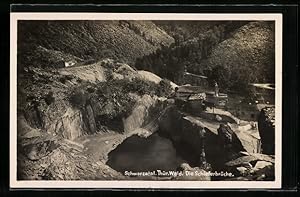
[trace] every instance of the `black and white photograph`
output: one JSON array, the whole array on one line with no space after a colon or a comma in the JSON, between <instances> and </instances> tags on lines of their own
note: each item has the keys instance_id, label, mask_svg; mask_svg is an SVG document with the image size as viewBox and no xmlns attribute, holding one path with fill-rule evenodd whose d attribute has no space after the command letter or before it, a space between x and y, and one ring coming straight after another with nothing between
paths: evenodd
<instances>
[{"instance_id":1,"label":"black and white photograph","mask_svg":"<svg viewBox=\"0 0 300 197\"><path fill-rule=\"evenodd\" d=\"M279 188L281 183L281 33L281 14L192 14L76 13L11 13L11 46L10 163L10 187L104 188Z\"/></svg>"}]
</instances>

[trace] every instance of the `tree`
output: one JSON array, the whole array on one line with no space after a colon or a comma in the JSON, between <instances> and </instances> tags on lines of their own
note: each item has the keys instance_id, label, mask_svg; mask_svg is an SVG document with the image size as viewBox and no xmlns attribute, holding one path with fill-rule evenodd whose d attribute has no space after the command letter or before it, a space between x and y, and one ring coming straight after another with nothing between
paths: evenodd
<instances>
[{"instance_id":1,"label":"tree","mask_svg":"<svg viewBox=\"0 0 300 197\"><path fill-rule=\"evenodd\" d=\"M230 73L230 71L226 68L222 66L218 65L212 69L210 73L209 80L210 85L213 85L215 81L216 82L218 83L220 88L224 91L228 90L231 86Z\"/></svg>"}]
</instances>

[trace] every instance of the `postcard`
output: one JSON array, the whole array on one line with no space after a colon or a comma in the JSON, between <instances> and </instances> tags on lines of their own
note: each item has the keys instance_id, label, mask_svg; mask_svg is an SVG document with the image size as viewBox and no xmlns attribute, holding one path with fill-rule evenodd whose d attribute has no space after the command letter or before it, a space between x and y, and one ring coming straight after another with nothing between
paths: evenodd
<instances>
[{"instance_id":1,"label":"postcard","mask_svg":"<svg viewBox=\"0 0 300 197\"><path fill-rule=\"evenodd\" d=\"M282 14L242 14L126 13L47 13L39 12L31 13L11 12L10 69L10 188L85 188L108 189L120 188L151 189L216 189L281 188L282 115Z\"/></svg>"}]
</instances>

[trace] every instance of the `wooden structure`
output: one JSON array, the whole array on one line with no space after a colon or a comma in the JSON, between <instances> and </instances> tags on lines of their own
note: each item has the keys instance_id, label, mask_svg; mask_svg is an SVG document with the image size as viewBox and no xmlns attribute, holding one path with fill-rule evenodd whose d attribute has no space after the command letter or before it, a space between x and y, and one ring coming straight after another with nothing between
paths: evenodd
<instances>
[{"instance_id":1,"label":"wooden structure","mask_svg":"<svg viewBox=\"0 0 300 197\"><path fill-rule=\"evenodd\" d=\"M179 86L175 97L176 103L178 106L183 108L189 111L201 111L206 109L206 107L225 107L228 101L228 95L223 93L218 93L218 95L215 94L215 92L211 92L203 90L200 86Z\"/></svg>"}]
</instances>

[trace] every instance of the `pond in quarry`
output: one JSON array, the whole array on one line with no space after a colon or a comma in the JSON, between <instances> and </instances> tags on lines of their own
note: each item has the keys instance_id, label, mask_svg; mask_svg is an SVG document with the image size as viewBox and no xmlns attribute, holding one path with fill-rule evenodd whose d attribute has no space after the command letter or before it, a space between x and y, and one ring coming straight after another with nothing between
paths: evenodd
<instances>
[{"instance_id":1,"label":"pond in quarry","mask_svg":"<svg viewBox=\"0 0 300 197\"><path fill-rule=\"evenodd\" d=\"M146 138L140 137L136 135L132 136L128 138L114 150L108 154L109 159L106 163L114 169L122 173L126 171L140 172L141 171L165 170L175 170L182 163L186 161L180 157L172 143L169 139L159 136L156 132L150 136Z\"/></svg>"}]
</instances>

